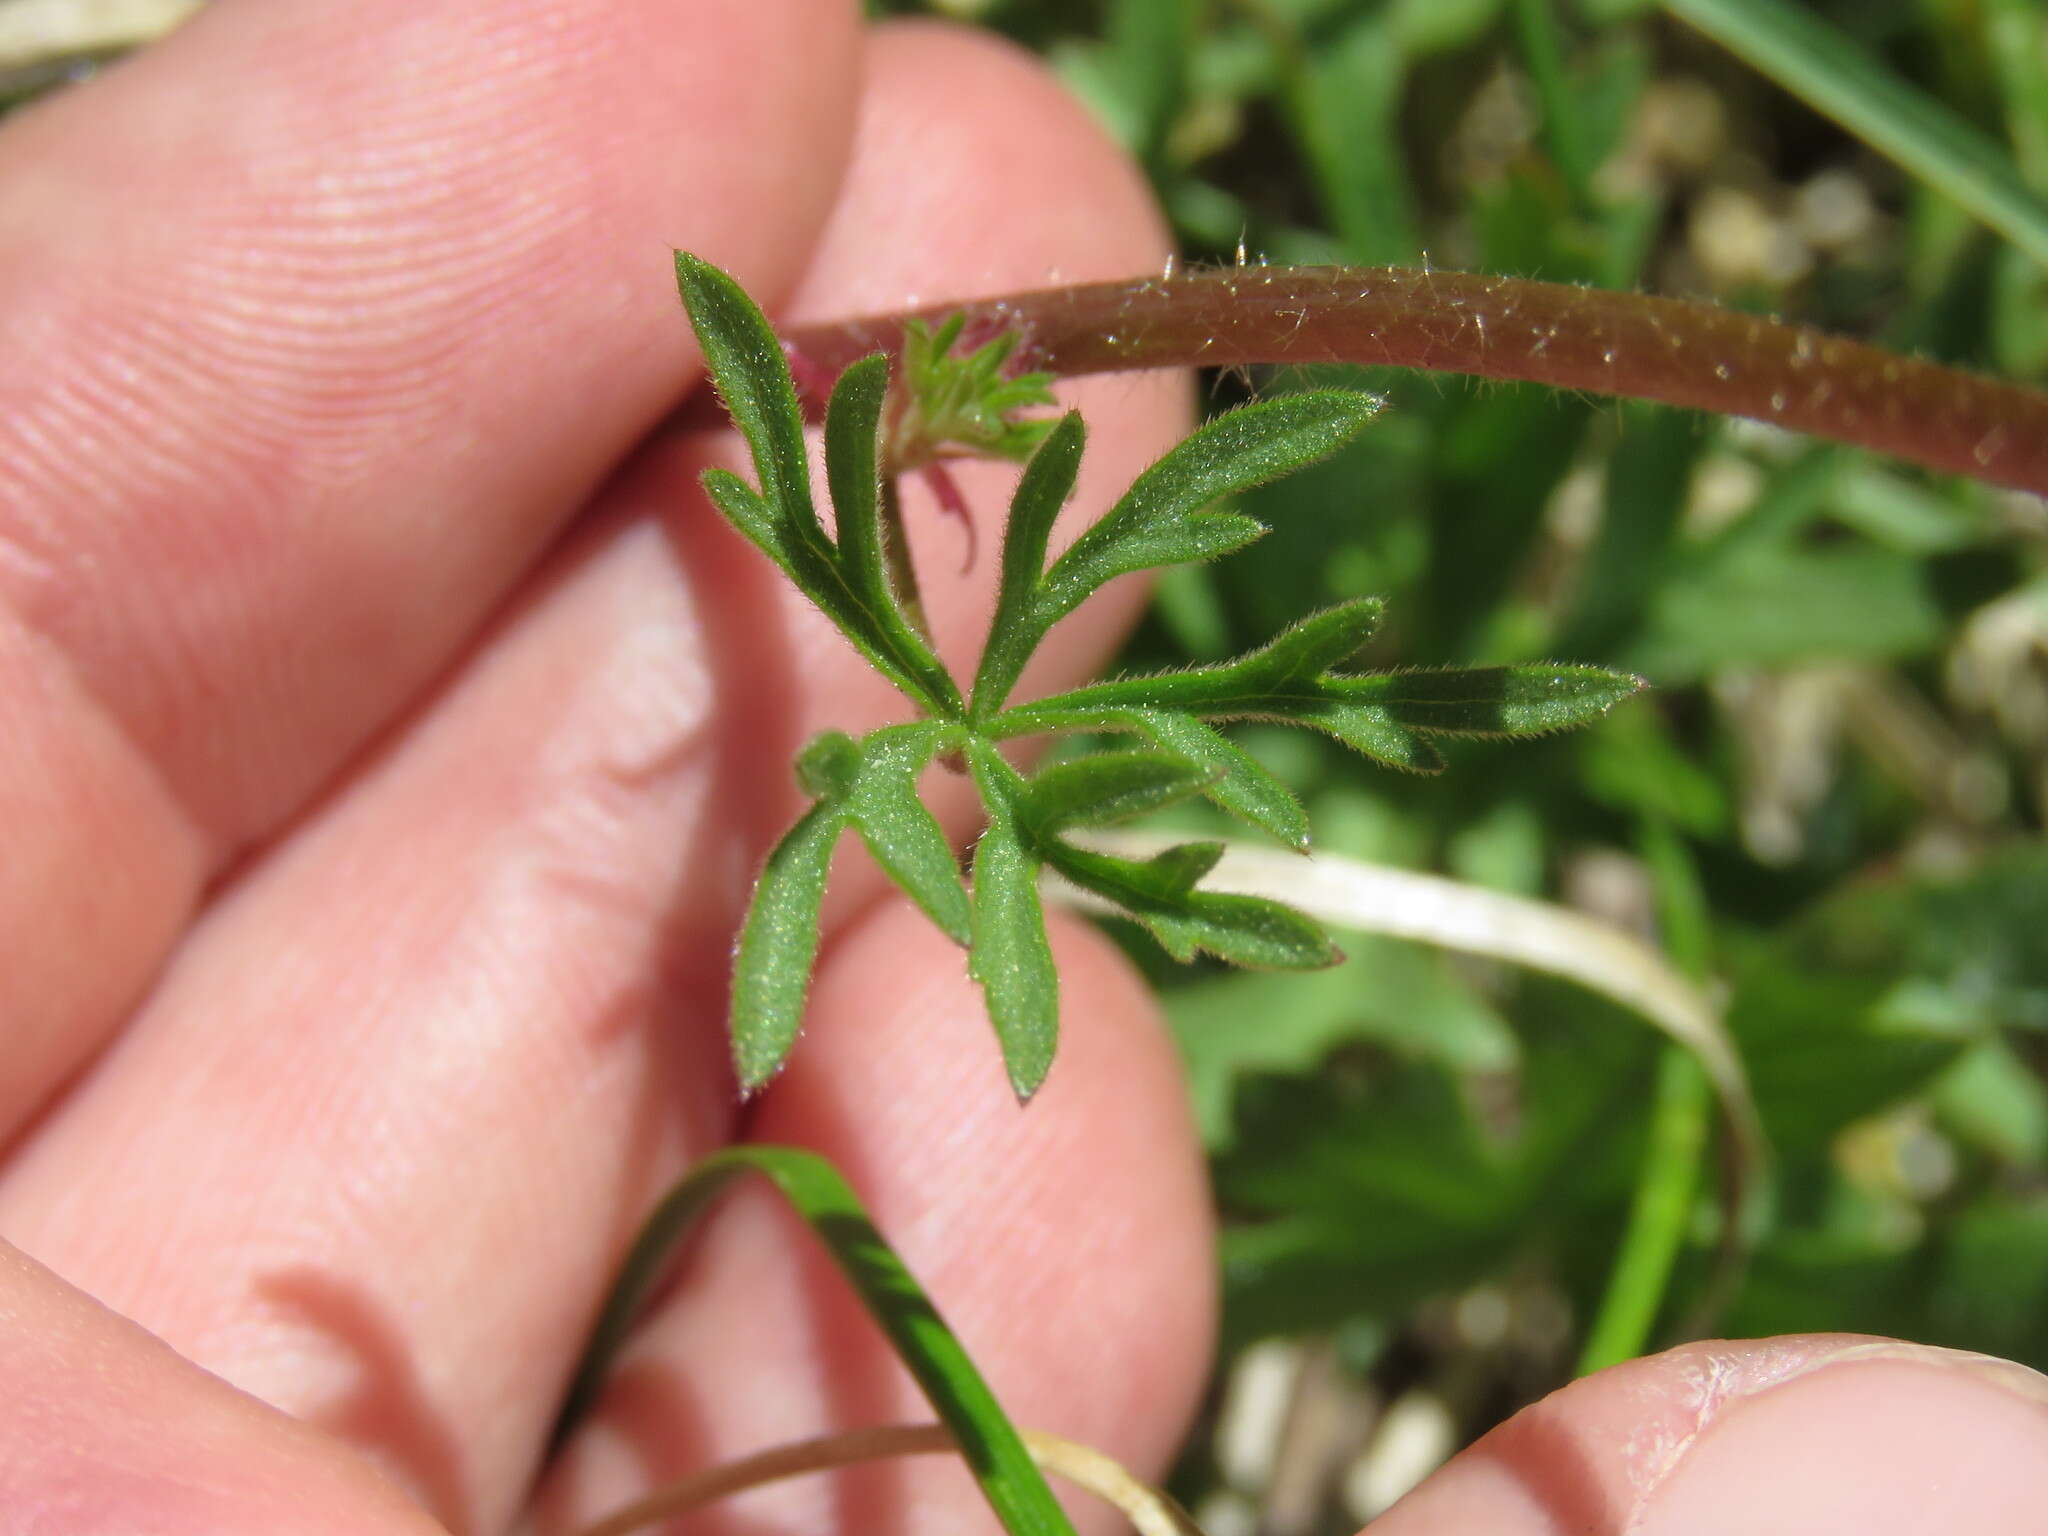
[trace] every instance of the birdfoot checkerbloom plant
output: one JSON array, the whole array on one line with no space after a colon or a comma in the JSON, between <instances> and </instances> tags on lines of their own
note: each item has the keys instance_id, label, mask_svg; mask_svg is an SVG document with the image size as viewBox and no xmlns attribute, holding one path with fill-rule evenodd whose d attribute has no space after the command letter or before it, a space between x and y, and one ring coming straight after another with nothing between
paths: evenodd
<instances>
[{"instance_id":1,"label":"birdfoot checkerbloom plant","mask_svg":"<svg viewBox=\"0 0 2048 1536\"><path fill-rule=\"evenodd\" d=\"M819 907L834 846L849 829L939 928L968 951L1015 1093L1027 1099L1045 1079L1057 1042L1058 990L1038 886L1048 868L1137 921L1180 961L1202 954L1256 968L1309 969L1342 958L1316 923L1276 901L1204 890L1223 845L1197 840L1138 861L1092 850L1070 836L1198 796L1297 849L1310 840L1303 808L1273 775L1218 731L1217 723L1252 718L1310 727L1394 768L1431 773L1443 767L1431 736L1535 736L1590 721L1641 686L1639 678L1599 668L1550 664L1364 674L1337 670L1372 636L1383 611L1378 599L1351 601L1301 619L1258 650L1212 666L1105 682L1017 704L1010 694L1048 631L1108 581L1133 572L1220 557L1262 536L1263 525L1218 503L1330 455L1368 425L1379 402L1356 392L1306 391L1253 404L1213 419L1147 469L1103 518L1048 564L1049 532L1074 487L1086 433L1076 412L1050 422L1015 421L1015 409L1045 400L1044 380L1005 378L1003 338L953 358L960 326L945 321L913 347L894 403L887 357L864 357L842 371L826 407L824 459L838 537L827 535L813 499L798 394L781 347L761 312L731 279L695 256L677 255L679 286L715 387L751 452L757 485L715 468L703 477L710 499L916 708L919 718L858 737L830 730L802 749L795 774L813 803L767 857L738 944L731 1004L733 1047L742 1085L757 1089L781 1067L797 1035L817 951ZM883 461L889 423L915 422L919 462L977 450L1025 459L1006 522L995 611L972 685L964 692L937 657L921 619L891 482L903 464ZM921 773L939 758L968 770L986 814L967 872L916 790ZM1005 742L1078 733L1113 733L1135 742L1024 773L1003 752Z\"/></svg>"}]
</instances>

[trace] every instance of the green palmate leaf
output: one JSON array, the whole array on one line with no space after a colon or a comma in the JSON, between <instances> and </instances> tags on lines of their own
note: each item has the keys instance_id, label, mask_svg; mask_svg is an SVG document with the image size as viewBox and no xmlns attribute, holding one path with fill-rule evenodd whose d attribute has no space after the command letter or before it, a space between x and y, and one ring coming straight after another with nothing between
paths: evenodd
<instances>
[{"instance_id":1,"label":"green palmate leaf","mask_svg":"<svg viewBox=\"0 0 2048 1536\"><path fill-rule=\"evenodd\" d=\"M917 793L917 779L946 740L946 729L926 724L887 728L873 733L861 745L862 758L850 782L845 803L848 815L877 862L949 937L965 946L972 938L969 902L952 845Z\"/></svg>"},{"instance_id":2,"label":"green palmate leaf","mask_svg":"<svg viewBox=\"0 0 2048 1536\"><path fill-rule=\"evenodd\" d=\"M1340 707L1324 707L1312 713L1305 711L1298 722L1321 729L1361 754L1401 771L1429 775L1443 772L1447 764L1434 746L1392 720L1383 712L1373 708L1347 709Z\"/></svg>"},{"instance_id":3,"label":"green palmate leaf","mask_svg":"<svg viewBox=\"0 0 2048 1536\"><path fill-rule=\"evenodd\" d=\"M1316 924L1272 900L1200 889L1220 845L1193 842L1136 860L1069 843L1068 831L1107 825L1198 795L1299 849L1308 846L1307 817L1289 790L1207 721L1262 717L1317 728L1392 766L1428 773L1443 766L1426 736L1539 734L1583 722L1639 687L1638 680L1588 667L1539 666L1365 675L1335 672L1371 638L1383 613L1379 599L1352 600L1293 624L1260 649L1218 665L1102 683L1013 708L1003 706L1047 630L1109 580L1147 567L1208 559L1260 536L1261 523L1214 503L1333 453L1376 414L1378 401L1343 392L1287 395L1216 418L1149 467L1103 519L1048 565L1052 528L1075 486L1086 434L1079 417L1017 423L1010 413L1048 398L1039 376L1003 377L1015 340L1003 335L956 357L964 320L906 327L901 405L891 407L884 359L857 361L838 379L826 411L825 454L838 538L828 537L812 504L796 390L767 321L731 280L689 255L677 256L678 279L714 380L752 450L759 488L719 470L704 477L711 498L926 716L855 740L835 731L815 739L797 759L798 780L816 802L769 857L742 932L733 985L734 1046L742 1083L753 1089L778 1070L801 1024L825 879L839 833L853 827L881 866L970 957L1017 1093L1029 1097L1049 1070L1057 1034L1058 992L1037 882L1045 867L1124 910L1182 961L1203 952L1239 964L1289 970L1327 965L1339 957ZM994 615L968 704L924 633L887 474L961 448L1027 459L1008 513ZM969 765L988 820L965 886L953 847L918 795L919 778L938 756ZM1056 765L1027 781L1000 756L1000 740L1071 731L1118 731L1144 744Z\"/></svg>"},{"instance_id":4,"label":"green palmate leaf","mask_svg":"<svg viewBox=\"0 0 2048 1536\"><path fill-rule=\"evenodd\" d=\"M990 817L974 852L970 975L982 986L1013 1089L1021 1099L1029 1099L1043 1081L1053 1058L1058 1028L1058 987L1037 886L1038 864L1012 811L1018 791L1016 775L989 746L976 742L969 758Z\"/></svg>"},{"instance_id":5,"label":"green palmate leaf","mask_svg":"<svg viewBox=\"0 0 2048 1536\"><path fill-rule=\"evenodd\" d=\"M1170 673L1133 676L1076 689L1006 711L994 724L1003 729L1033 729L1036 716L1051 712L1131 708L1171 710L1216 718L1289 718L1329 697L1329 668L1357 651L1377 629L1384 606L1378 599L1359 599L1315 614L1290 627L1260 649L1222 663Z\"/></svg>"},{"instance_id":6,"label":"green palmate leaf","mask_svg":"<svg viewBox=\"0 0 2048 1536\"><path fill-rule=\"evenodd\" d=\"M614 1361L687 1235L734 1179L750 1171L768 1178L812 1228L883 1331L954 1438L983 1493L1011 1536L1073 1536L1072 1528L1016 1430L942 1315L874 1225L845 1181L824 1158L800 1149L760 1145L728 1148L701 1161L664 1197L643 1226L605 1303L553 1435L556 1447L589 1412Z\"/></svg>"},{"instance_id":7,"label":"green palmate leaf","mask_svg":"<svg viewBox=\"0 0 2048 1536\"><path fill-rule=\"evenodd\" d=\"M1185 758L1157 752L1120 751L1100 753L1045 769L1028 781L1026 815L1034 827L1047 833L1067 826L1107 826L1179 801L1205 789L1216 775Z\"/></svg>"},{"instance_id":8,"label":"green palmate leaf","mask_svg":"<svg viewBox=\"0 0 2048 1536\"><path fill-rule=\"evenodd\" d=\"M1304 851L1310 844L1310 831L1305 810L1293 794L1257 760L1197 718L1162 710L1128 710L1134 728L1203 769L1210 776L1203 793L1221 809L1267 832L1293 848Z\"/></svg>"},{"instance_id":9,"label":"green palmate leaf","mask_svg":"<svg viewBox=\"0 0 2048 1536\"><path fill-rule=\"evenodd\" d=\"M806 545L780 517L773 506L733 473L719 468L708 468L701 475L701 483L713 503L738 530L773 560L807 595L817 580L816 572L820 562L830 559L821 549Z\"/></svg>"},{"instance_id":10,"label":"green palmate leaf","mask_svg":"<svg viewBox=\"0 0 2048 1536\"><path fill-rule=\"evenodd\" d=\"M862 746L840 731L827 731L812 740L799 753L795 763L795 773L801 788L814 798L841 797L850 791L862 761Z\"/></svg>"},{"instance_id":11,"label":"green palmate leaf","mask_svg":"<svg viewBox=\"0 0 2048 1536\"><path fill-rule=\"evenodd\" d=\"M818 915L833 849L848 819L837 799L824 799L803 816L773 850L758 880L736 953L731 1003L731 1025L736 1068L742 1087L750 1091L763 1085L781 1066L799 1030L818 945Z\"/></svg>"},{"instance_id":12,"label":"green palmate leaf","mask_svg":"<svg viewBox=\"0 0 2048 1536\"><path fill-rule=\"evenodd\" d=\"M1041 577L1034 567L1042 560L1050 515L1021 532L1014 552L1005 545L1004 598L973 693L975 714L984 719L1000 709L1031 651L1049 628L1109 579L1143 569L1209 559L1236 549L1262 535L1264 525L1239 513L1209 511L1210 504L1327 456L1355 436L1379 409L1377 400L1357 394L1326 392L1291 395L1249 406L1211 421L1149 468L1101 521L1088 531Z\"/></svg>"}]
</instances>

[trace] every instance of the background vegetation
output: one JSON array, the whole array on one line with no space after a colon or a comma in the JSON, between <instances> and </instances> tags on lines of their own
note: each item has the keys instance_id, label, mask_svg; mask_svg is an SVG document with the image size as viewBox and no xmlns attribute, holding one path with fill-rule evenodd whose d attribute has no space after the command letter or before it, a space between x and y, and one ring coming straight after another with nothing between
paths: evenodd
<instances>
[{"instance_id":1,"label":"background vegetation","mask_svg":"<svg viewBox=\"0 0 2048 1536\"><path fill-rule=\"evenodd\" d=\"M2048 1362L2048 1101L2041 1075L2048 1000L2048 517L2041 504L1741 423L1438 377L1355 373L1394 407L1336 461L1247 498L1275 533L1238 558L1170 577L1127 662L1149 668L1243 650L1308 608L1371 592L1391 598L1390 622L1368 659L1383 666L1564 658L1638 669L1657 689L1591 730L1534 746L1466 744L1443 779L1404 780L1294 732L1250 742L1307 799L1321 847L1579 905L1647 934L1725 1001L1773 1151L1735 1284L1716 1284L1722 1219L1698 1078L1636 1018L1566 984L1385 939L1345 937L1349 966L1306 976L1167 969L1144 943L1184 1044L1226 1217L1227 1354L1213 1422L1178 1485L1211 1530L1350 1530L1434 1459L1579 1368L1710 1324L1715 1332L1866 1329ZM1042 52L1146 163L1190 259L1435 264L1718 299L2036 382L2048 373L2048 267L1805 103L1875 64L1975 128L2015 182L2048 189L2048 17L2034 0L1830 0L1792 9L1837 31L1794 95L1670 12L1732 13L1736 30L1772 19L1763 9L1632 0L957 0L876 9L963 14ZM1215 402L1294 386L1281 378L1213 381ZM1663 1217L1677 1244L1667 1291L1655 1234ZM1940 131L1897 115L1911 152Z\"/></svg>"}]
</instances>

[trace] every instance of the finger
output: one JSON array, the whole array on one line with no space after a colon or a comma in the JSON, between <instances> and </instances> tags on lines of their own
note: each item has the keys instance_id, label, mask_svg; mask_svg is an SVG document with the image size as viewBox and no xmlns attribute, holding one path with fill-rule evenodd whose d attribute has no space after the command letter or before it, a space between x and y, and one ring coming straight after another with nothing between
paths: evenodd
<instances>
[{"instance_id":1,"label":"finger","mask_svg":"<svg viewBox=\"0 0 2048 1536\"><path fill-rule=\"evenodd\" d=\"M674 1165L715 1145L735 1101L715 1023L740 876L717 792L725 775L711 669L698 646L692 588L673 563L658 519L620 514L577 541L415 726L211 906L123 1037L37 1126L0 1175L0 1229L44 1263L230 1382L371 1452L457 1531L500 1528L526 1485L564 1376L630 1224Z\"/></svg>"},{"instance_id":2,"label":"finger","mask_svg":"<svg viewBox=\"0 0 2048 1536\"><path fill-rule=\"evenodd\" d=\"M1677 1536L1681 1533L1851 1531L1874 1536L1942 1530L2022 1530L2035 1525L2048 1490L2048 1380L2008 1361L1851 1336L1809 1336L1690 1345L1575 1382L1486 1436L1370 1527L1370 1536L1408 1536L1465 1528L1518 1536L1590 1530Z\"/></svg>"},{"instance_id":3,"label":"finger","mask_svg":"<svg viewBox=\"0 0 2048 1536\"><path fill-rule=\"evenodd\" d=\"M0 876L0 1009L10 1033L0 1078L0 1135L101 1039L151 974L208 878L248 842L273 830L433 676L616 459L673 401L692 365L667 274L671 244L703 249L772 300L793 278L829 206L845 151L858 65L851 0L725 0L680 8L657 0L515 0L487 5L415 0L223 0L166 42L90 87L29 112L0 135L0 564L0 815L16 832Z\"/></svg>"},{"instance_id":4,"label":"finger","mask_svg":"<svg viewBox=\"0 0 2048 1536\"><path fill-rule=\"evenodd\" d=\"M1142 984L1104 938L1066 918L1053 923L1063 988L1061 1053L1044 1089L1025 1110L1008 1091L978 995L948 943L907 907L889 904L854 926L826 962L803 1045L750 1124L750 1140L808 1146L830 1157L851 1181L958 1333L1015 1422L1092 1444L1142 1472L1158 1473L1177 1445L1206 1373L1213 1323L1213 1241L1200 1160L1177 1059ZM932 1411L809 1233L766 1192L750 1189L722 1208L693 1250L678 1286L625 1355L591 1425L572 1445L543 1495L541 1530L571 1532L684 1472L832 1429L932 1418ZM741 1517L701 1516L719 1530L888 1530L913 1535L993 1529L993 1520L961 1466L921 1459L750 1495ZM1107 1529L1109 1512L1082 1505L1084 1530Z\"/></svg>"},{"instance_id":5,"label":"finger","mask_svg":"<svg viewBox=\"0 0 2048 1536\"><path fill-rule=\"evenodd\" d=\"M790 747L826 723L857 730L879 717L844 646L797 621L799 605L695 500L676 513L692 444L653 453L606 498L609 509L413 727L215 906L132 1031L37 1132L0 1184L0 1224L33 1252L231 1380L376 1449L452 1521L492 1525L516 1498L610 1268L659 1184L726 1130L733 1102L723 1062L723 984L731 931L764 845L788 818ZM1150 258L1156 233L1134 178L1066 100L1009 56L957 41L947 66L966 81L949 147L962 197L987 184L964 173L988 133L1032 132L1066 158L1071 194L1128 243L1122 255L1101 232L1092 258L1121 271ZM1182 400L1172 389L1116 395L1078 502L1088 509L1174 435ZM980 233L1042 270L1031 210L990 195ZM961 253L923 245L897 251L899 283L937 284ZM923 76L888 63L882 45L867 120L884 119ZM909 175L860 153L853 178Z\"/></svg>"},{"instance_id":6,"label":"finger","mask_svg":"<svg viewBox=\"0 0 2048 1536\"><path fill-rule=\"evenodd\" d=\"M0 1399L8 1404L8 1431L0 1443L0 1502L10 1530L148 1531L166 1536L212 1536L221 1531L261 1531L279 1536L429 1536L437 1528L357 1454L234 1391L185 1361L141 1329L104 1309L4 1242L0 1247Z\"/></svg>"}]
</instances>

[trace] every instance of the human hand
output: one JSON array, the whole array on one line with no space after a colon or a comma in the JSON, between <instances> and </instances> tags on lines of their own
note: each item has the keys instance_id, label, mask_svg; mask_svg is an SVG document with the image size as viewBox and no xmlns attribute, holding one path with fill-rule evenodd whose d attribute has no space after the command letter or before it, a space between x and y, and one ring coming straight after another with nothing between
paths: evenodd
<instances>
[{"instance_id":1,"label":"human hand","mask_svg":"<svg viewBox=\"0 0 2048 1536\"><path fill-rule=\"evenodd\" d=\"M635 448L697 377L669 248L702 250L792 320L1154 266L1163 240L1138 177L1034 66L982 39L925 27L862 36L855 5L223 1L160 47L1 132L0 595L0 798L12 833L0 876L0 1228L19 1249L0 1264L0 1529L208 1531L573 1529L675 1472L842 1424L930 1415L796 1224L746 1194L723 1213L627 1358L598 1417L534 1493L545 1436L610 1274L653 1197L693 1158L740 1135L816 1146L845 1167L1021 1417L1155 1466L1169 1453L1206 1368L1211 1279L1200 1171L1170 1052L1139 985L1085 928L1066 929L1067 1048L1039 1101L1019 1113L958 954L845 861L808 1034L789 1072L742 1113L724 1059L722 986L752 868L797 806L789 756L817 728L875 725L893 698L697 497L697 468L734 447L711 431ZM795 1523L939 1530L979 1504L963 1474L928 1459L754 1503ZM1106 381L1077 392L1101 430L1075 513L1098 509L1186 424L1183 383ZM962 530L913 505L930 552L927 597L952 658L969 661L986 617L988 562L964 576ZM1063 633L1048 684L1082 680L1127 616L1129 597ZM1004 498L969 484L977 516L1000 518Z\"/></svg>"},{"instance_id":2,"label":"human hand","mask_svg":"<svg viewBox=\"0 0 2048 1536\"><path fill-rule=\"evenodd\" d=\"M572 1529L674 1472L827 1427L924 1413L803 1235L766 1199L735 1202L642 1335L593 1425L544 1476L537 1462L555 1404L616 1258L651 1197L686 1162L735 1135L814 1145L845 1165L1021 1420L1094 1442L1143 1469L1169 1454L1205 1367L1211 1265L1197 1163L1171 1060L1139 987L1085 930L1062 930L1068 1039L1051 1081L1027 1114L1013 1106L956 955L847 862L807 1037L787 1074L742 1116L722 1066L725 951L753 862L793 807L788 754L814 728L869 724L887 697L708 515L693 480L724 439L640 440L695 375L667 275L670 245L702 250L793 320L1150 267L1164 247L1133 176L1029 66L959 34L896 28L863 48L851 4L450 3L221 0L183 35L0 132L0 464L0 799L14 836L0 874L0 1227L19 1248L0 1257L0 1509L41 1530ZM1952 1362L1843 1358L1759 1397L1721 1390L1804 1358L1795 1342L1662 1357L1582 1382L1451 1464L1375 1530L1691 1529L2020 1526L2011 1503L2047 1482L2038 1409ZM976 1497L956 1469L889 1467L749 1506L787 1528L940 1528L971 1517ZM1105 381L1077 391L1097 429L1078 509L1097 508L1178 431L1185 403L1173 385ZM986 594L935 525L927 597L951 657L972 651ZM1052 666L1085 674L1124 617L1101 607L1060 632ZM1977 1469L1909 1502L1968 1452Z\"/></svg>"}]
</instances>

